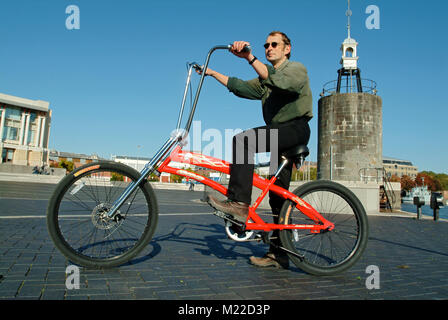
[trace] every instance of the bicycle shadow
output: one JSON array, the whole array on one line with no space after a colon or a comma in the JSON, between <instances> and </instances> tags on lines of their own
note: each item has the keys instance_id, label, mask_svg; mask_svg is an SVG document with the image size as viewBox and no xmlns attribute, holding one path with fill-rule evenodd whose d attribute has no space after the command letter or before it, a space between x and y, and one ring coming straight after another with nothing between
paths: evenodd
<instances>
[{"instance_id":1,"label":"bicycle shadow","mask_svg":"<svg viewBox=\"0 0 448 320\"><path fill-rule=\"evenodd\" d=\"M162 249L162 243L167 242L172 242L192 245L197 246L193 250L205 256L214 256L219 259L230 260L236 260L240 258L244 258L248 259L251 255L260 256L266 252L266 244L260 245L260 242L238 242L228 239L225 233L224 226L219 224L207 224L179 223L172 231L166 234L157 236L152 239L149 245L153 246L153 250L144 256L132 260L127 263L133 265L144 262L160 254ZM210 235L201 236L205 232L210 233ZM242 253L242 251L249 251L249 253ZM190 234L198 234L198 236L193 236Z\"/></svg>"}]
</instances>

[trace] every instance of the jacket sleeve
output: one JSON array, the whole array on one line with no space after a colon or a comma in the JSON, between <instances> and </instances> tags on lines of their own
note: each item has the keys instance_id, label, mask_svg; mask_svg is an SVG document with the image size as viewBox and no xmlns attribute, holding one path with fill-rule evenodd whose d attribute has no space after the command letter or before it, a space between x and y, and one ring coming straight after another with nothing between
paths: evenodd
<instances>
[{"instance_id":1,"label":"jacket sleeve","mask_svg":"<svg viewBox=\"0 0 448 320\"><path fill-rule=\"evenodd\" d=\"M261 84L259 78L251 79L253 80L244 81L240 79L233 77L229 77L227 85L228 90L237 96L243 98L254 100L261 100L263 96L265 88Z\"/></svg>"},{"instance_id":2,"label":"jacket sleeve","mask_svg":"<svg viewBox=\"0 0 448 320\"><path fill-rule=\"evenodd\" d=\"M300 64L291 64L286 68L280 71L276 71L272 66L267 65L268 71L268 78L261 83L272 89L277 89L284 90L289 92L300 93L302 89L308 81L308 77L306 68Z\"/></svg>"}]
</instances>

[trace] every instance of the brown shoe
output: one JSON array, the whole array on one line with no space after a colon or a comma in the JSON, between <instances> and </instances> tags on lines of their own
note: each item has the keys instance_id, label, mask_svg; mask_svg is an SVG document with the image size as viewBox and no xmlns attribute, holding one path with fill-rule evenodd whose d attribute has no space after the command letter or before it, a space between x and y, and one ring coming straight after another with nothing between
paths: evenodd
<instances>
[{"instance_id":1,"label":"brown shoe","mask_svg":"<svg viewBox=\"0 0 448 320\"><path fill-rule=\"evenodd\" d=\"M288 269L289 267L289 260L287 256L288 255L277 255L273 253L267 253L264 257L260 258L254 257L255 256L250 257L250 262L254 265L261 267L268 267L272 266L278 268Z\"/></svg>"},{"instance_id":2,"label":"brown shoe","mask_svg":"<svg viewBox=\"0 0 448 320\"><path fill-rule=\"evenodd\" d=\"M214 196L209 196L208 202L215 209L231 215L238 221L245 223L247 219L249 210L249 204L245 203L228 200L224 201L217 200Z\"/></svg>"}]
</instances>

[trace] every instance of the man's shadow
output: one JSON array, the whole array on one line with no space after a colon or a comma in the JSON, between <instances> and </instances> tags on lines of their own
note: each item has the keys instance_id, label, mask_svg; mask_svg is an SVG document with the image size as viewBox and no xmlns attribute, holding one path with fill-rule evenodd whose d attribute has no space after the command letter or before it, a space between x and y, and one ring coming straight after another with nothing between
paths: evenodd
<instances>
[{"instance_id":1,"label":"man's shadow","mask_svg":"<svg viewBox=\"0 0 448 320\"><path fill-rule=\"evenodd\" d=\"M203 255L208 256L213 255L220 259L231 260L235 260L239 258L248 258L252 255L259 256L264 255L266 247L259 245L263 243L256 241L240 242L234 241L228 238L223 225L217 224L209 224L205 225L201 224L184 223L180 223L169 233L155 237L148 245L153 247L152 251L145 255L131 260L128 264L134 265L151 259L161 253L163 242L174 242L195 245L194 250ZM241 248L247 249L251 252L247 254L241 253ZM196 231L197 236L192 236L191 231ZM203 236L204 232L212 234Z\"/></svg>"}]
</instances>

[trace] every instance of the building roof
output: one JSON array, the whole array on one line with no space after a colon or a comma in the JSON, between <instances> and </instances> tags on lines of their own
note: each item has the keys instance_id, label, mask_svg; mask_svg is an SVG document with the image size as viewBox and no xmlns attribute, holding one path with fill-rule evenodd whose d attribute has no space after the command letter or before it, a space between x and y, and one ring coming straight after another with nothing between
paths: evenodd
<instances>
[{"instance_id":1,"label":"building roof","mask_svg":"<svg viewBox=\"0 0 448 320\"><path fill-rule=\"evenodd\" d=\"M383 163L388 163L399 164L413 166L412 162L408 160L404 160L400 159L385 157L383 155Z\"/></svg>"},{"instance_id":2,"label":"building roof","mask_svg":"<svg viewBox=\"0 0 448 320\"><path fill-rule=\"evenodd\" d=\"M11 105L35 110L40 111L48 112L49 110L49 102L44 101L40 100L32 100L28 99L0 93L0 103L3 103Z\"/></svg>"},{"instance_id":3,"label":"building roof","mask_svg":"<svg viewBox=\"0 0 448 320\"><path fill-rule=\"evenodd\" d=\"M103 159L98 156L96 155L76 154L78 153L63 152L54 150L50 150L50 157L61 157L66 158L85 159Z\"/></svg>"},{"instance_id":4,"label":"building roof","mask_svg":"<svg viewBox=\"0 0 448 320\"><path fill-rule=\"evenodd\" d=\"M139 161L144 160L149 161L153 158L142 157L132 156L126 156L114 155L113 154L112 159L117 159L117 160L121 159L126 160L137 160Z\"/></svg>"}]
</instances>

